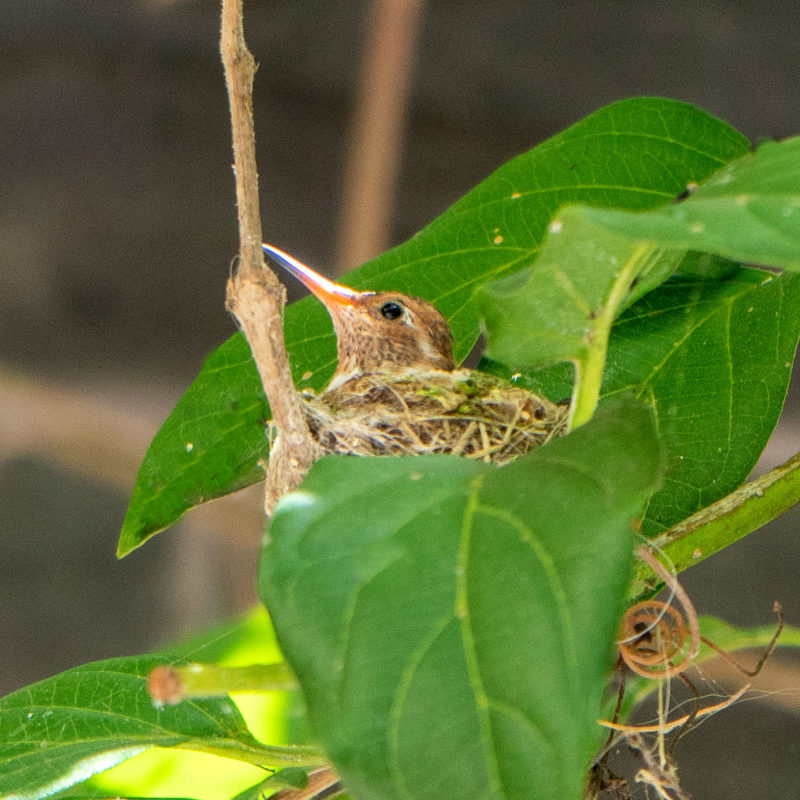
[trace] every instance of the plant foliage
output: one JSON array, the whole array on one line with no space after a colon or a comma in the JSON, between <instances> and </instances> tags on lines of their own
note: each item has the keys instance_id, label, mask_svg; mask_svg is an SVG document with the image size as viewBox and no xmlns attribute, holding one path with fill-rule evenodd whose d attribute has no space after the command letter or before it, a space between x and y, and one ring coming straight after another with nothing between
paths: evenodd
<instances>
[{"instance_id":1,"label":"plant foliage","mask_svg":"<svg viewBox=\"0 0 800 800\"><path fill-rule=\"evenodd\" d=\"M457 357L467 355L484 324L489 347L481 366L555 399L572 398L572 432L502 468L451 457L322 459L299 490L281 501L263 547L258 583L286 657L302 686L312 730L358 800L426 797L579 798L601 732L595 723L612 659L615 630L630 588L633 527L670 547L669 532L684 523L690 534L675 552L680 570L692 562L684 550L716 552L799 500L795 463L753 491L739 489L765 445L783 408L800 326L800 139L767 143L751 154L746 140L728 125L685 103L646 97L614 103L506 164L411 240L362 266L345 278L355 288L399 290L424 297L438 306L453 327ZM228 698L154 709L144 690L145 671L166 658L151 656L86 664L0 700L0 794L16 798L45 798L147 748L189 748L265 765L286 766L288 751L259 743ZM117 549L123 556L196 505L261 479L268 448L263 425L269 414L246 344L238 333L213 353L150 445L137 480ZM297 384L320 390L334 369L335 344L327 314L315 300L302 300L286 310L286 339ZM246 796L303 783L302 774L286 772ZM713 621L705 622L734 647L752 638ZM297 754L302 763L316 763L311 749Z\"/></svg>"}]
</instances>

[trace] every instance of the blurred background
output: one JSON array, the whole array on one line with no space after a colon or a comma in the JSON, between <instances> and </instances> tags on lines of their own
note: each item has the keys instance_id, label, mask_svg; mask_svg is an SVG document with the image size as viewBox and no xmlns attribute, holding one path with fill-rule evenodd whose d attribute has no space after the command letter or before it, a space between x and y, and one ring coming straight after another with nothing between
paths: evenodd
<instances>
[{"instance_id":1,"label":"blurred background","mask_svg":"<svg viewBox=\"0 0 800 800\"><path fill-rule=\"evenodd\" d=\"M237 241L227 101L218 51L219 5L211 0L30 0L4 3L0 23L0 153L0 542L0 694L85 661L145 651L250 607L261 524L260 487L206 506L119 563L113 554L126 503L148 442L210 352L235 330L224 308L224 287ZM331 275L411 236L502 163L609 102L634 95L661 95L689 101L730 122L752 140L800 133L800 29L796 2L569 2L394 0L337 2L247 0L246 37L258 63L255 103L264 236ZM757 703L743 703L708 722L680 750L683 785L698 798L795 796L800 775L799 663L783 653L764 677L770 690L794 687ZM700 610L740 624L768 624L774 598L783 601L789 622L800 624L798 513L793 513L686 574L683 581ZM800 448L800 403L794 389L776 437L759 468L767 470Z\"/></svg>"}]
</instances>

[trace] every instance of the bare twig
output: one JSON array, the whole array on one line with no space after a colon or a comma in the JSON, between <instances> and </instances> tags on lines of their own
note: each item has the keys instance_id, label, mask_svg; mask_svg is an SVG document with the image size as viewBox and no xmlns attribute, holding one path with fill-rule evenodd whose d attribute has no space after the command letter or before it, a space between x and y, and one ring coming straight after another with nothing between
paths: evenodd
<instances>
[{"instance_id":1,"label":"bare twig","mask_svg":"<svg viewBox=\"0 0 800 800\"><path fill-rule=\"evenodd\" d=\"M338 269L356 265L382 252L388 245L392 198L399 168L403 137L402 132L415 48L425 0L372 0L368 24L356 111L354 117L345 176L343 201L336 260Z\"/></svg>"},{"instance_id":2,"label":"bare twig","mask_svg":"<svg viewBox=\"0 0 800 800\"><path fill-rule=\"evenodd\" d=\"M242 0L223 0L220 51L225 70L231 117L240 241L240 258L237 272L228 281L227 306L234 313L248 340L271 408L272 421L278 433L271 452L265 495L265 509L269 515L277 499L301 483L315 456L315 447L304 418L302 403L293 383L284 343L282 320L285 303L285 290L275 276L263 263L252 103L252 88L256 65L243 37Z\"/></svg>"}]
</instances>

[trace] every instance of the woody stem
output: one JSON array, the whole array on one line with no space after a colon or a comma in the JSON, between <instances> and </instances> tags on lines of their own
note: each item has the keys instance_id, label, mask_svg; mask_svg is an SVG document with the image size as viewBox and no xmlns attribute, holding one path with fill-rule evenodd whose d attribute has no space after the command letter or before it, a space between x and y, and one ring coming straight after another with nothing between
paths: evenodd
<instances>
[{"instance_id":1,"label":"woody stem","mask_svg":"<svg viewBox=\"0 0 800 800\"><path fill-rule=\"evenodd\" d=\"M242 0L222 0L220 52L224 66L230 106L240 244L238 271L229 280L227 290L227 306L235 315L249 343L270 407L272 420L279 434L270 458L264 507L269 514L277 500L300 483L314 459L315 448L304 418L302 403L293 383L284 341L282 321L285 302L285 291L275 275L264 264L261 249L261 232L252 102L252 90L256 64L246 45L243 29Z\"/></svg>"}]
</instances>

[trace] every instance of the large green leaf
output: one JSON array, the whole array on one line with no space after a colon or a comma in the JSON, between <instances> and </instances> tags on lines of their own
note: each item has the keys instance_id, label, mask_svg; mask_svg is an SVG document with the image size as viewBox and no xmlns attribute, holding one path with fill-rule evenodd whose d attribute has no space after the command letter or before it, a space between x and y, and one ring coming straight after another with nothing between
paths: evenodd
<instances>
[{"instance_id":1,"label":"large green leaf","mask_svg":"<svg viewBox=\"0 0 800 800\"><path fill-rule=\"evenodd\" d=\"M702 182L723 165L747 151L747 140L724 123L685 103L654 98L625 100L604 108L539 146L507 163L411 240L349 274L346 281L357 288L400 290L428 298L447 316L454 333L457 356L464 357L478 335L478 311L473 292L483 283L529 266L538 251L553 213L565 204L583 202L598 206L643 210L663 204L683 191L689 182ZM122 556L171 523L190 507L259 480L264 474L260 463L268 456L263 424L269 413L245 341L237 334L214 352L152 442L141 468L117 549ZM286 310L286 341L298 385L322 388L334 368L335 348L328 316L317 302L305 299Z\"/></svg>"},{"instance_id":2,"label":"large green leaf","mask_svg":"<svg viewBox=\"0 0 800 800\"><path fill-rule=\"evenodd\" d=\"M175 707L155 708L145 688L146 676L153 667L165 659L142 657L103 661L78 667L4 697L0 705L0 797L39 798L48 796L153 747L181 747L240 758L256 763L267 760L263 748L249 733L238 711L230 701L185 702Z\"/></svg>"},{"instance_id":3,"label":"large green leaf","mask_svg":"<svg viewBox=\"0 0 800 800\"><path fill-rule=\"evenodd\" d=\"M480 294L482 311L489 334L487 355L518 367L546 365L566 361L584 364L592 349L600 345L604 350L613 322L622 310L678 270L686 251L661 249L654 246L646 246L593 223L582 206L569 206L561 211L533 268L484 286Z\"/></svg>"},{"instance_id":4,"label":"large green leaf","mask_svg":"<svg viewBox=\"0 0 800 800\"><path fill-rule=\"evenodd\" d=\"M800 137L781 143L770 143L728 165L681 203L645 212L593 208L585 205L567 207L558 212L535 266L524 273L491 284L483 288L483 306L489 334L488 351L492 357L513 365L532 366L570 360L577 368L573 413L576 422L584 422L594 409L605 364L606 348L613 321L623 309L665 279L683 259L688 250L701 251L729 259L800 269Z\"/></svg>"},{"instance_id":5,"label":"large green leaf","mask_svg":"<svg viewBox=\"0 0 800 800\"><path fill-rule=\"evenodd\" d=\"M632 542L631 523L661 476L661 456L651 416L639 403L624 400L601 411L588 425L502 468L448 456L390 459L328 457L315 465L301 489L279 503L260 562L260 594L270 609L281 645L303 686L313 727L350 789L359 800L458 797L547 799L580 797L589 762L603 735L595 724L629 576Z\"/></svg>"},{"instance_id":6,"label":"large green leaf","mask_svg":"<svg viewBox=\"0 0 800 800\"><path fill-rule=\"evenodd\" d=\"M757 151L731 163L717 173L684 201L646 214L636 214L600 209L587 210L588 220L610 232L642 241L651 240L663 247L702 250L730 259L800 269L800 136L780 142L766 142Z\"/></svg>"},{"instance_id":7,"label":"large green leaf","mask_svg":"<svg viewBox=\"0 0 800 800\"><path fill-rule=\"evenodd\" d=\"M145 686L147 675L154 666L188 658L214 659L246 646L254 650L253 635L263 637L267 646L260 643L258 657L268 657L274 648L267 622L258 614L241 623L221 626L172 650L169 655L120 658L83 665L24 688L0 699L0 797L31 800L50 796L152 748L178 748L227 757L259 765L282 762L275 750L255 740L236 706L229 699L186 701L174 707L155 708Z\"/></svg>"},{"instance_id":8,"label":"large green leaf","mask_svg":"<svg viewBox=\"0 0 800 800\"><path fill-rule=\"evenodd\" d=\"M800 330L800 276L789 275L776 276L755 270L742 269L722 282L675 280L645 298L623 317L616 329L613 356L609 361L602 392L608 397L631 391L654 409L662 444L667 452L667 469L663 488L649 501L643 531L650 535L681 520L729 492L745 480L761 454L779 418L788 387Z\"/></svg>"},{"instance_id":9,"label":"large green leaf","mask_svg":"<svg viewBox=\"0 0 800 800\"><path fill-rule=\"evenodd\" d=\"M650 293L621 316L612 329L601 401L627 393L638 397L653 409L668 462L664 485L649 503L643 529L651 536L732 491L746 478L765 446L777 422L787 390L800 330L800 275L776 275L753 269L738 269L723 280L675 278ZM556 399L570 392L571 369L558 368L524 371L517 383ZM498 364L485 364L503 375Z\"/></svg>"}]
</instances>

